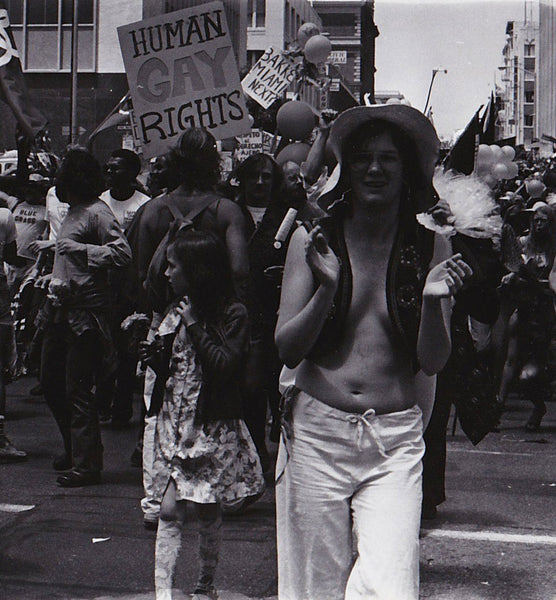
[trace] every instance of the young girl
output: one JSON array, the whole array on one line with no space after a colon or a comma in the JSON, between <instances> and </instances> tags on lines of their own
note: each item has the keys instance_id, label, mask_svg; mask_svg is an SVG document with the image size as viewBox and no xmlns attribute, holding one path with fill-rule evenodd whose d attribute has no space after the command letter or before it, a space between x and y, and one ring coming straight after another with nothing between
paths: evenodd
<instances>
[{"instance_id":1,"label":"young girl","mask_svg":"<svg viewBox=\"0 0 556 600\"><path fill-rule=\"evenodd\" d=\"M200 572L193 599L217 599L214 581L220 546L222 517L221 504L258 494L265 486L256 450L243 420L239 388L248 345L248 325L246 308L234 298L231 272L225 247L214 234L182 225L180 229L173 227L167 252L168 267L166 273L177 301L167 314L158 331L159 337L174 335L164 396L158 417L155 444L155 490L162 502L155 550L155 584L157 600L171 599L172 580L179 551L187 501L194 503L200 522Z\"/></svg>"}]
</instances>

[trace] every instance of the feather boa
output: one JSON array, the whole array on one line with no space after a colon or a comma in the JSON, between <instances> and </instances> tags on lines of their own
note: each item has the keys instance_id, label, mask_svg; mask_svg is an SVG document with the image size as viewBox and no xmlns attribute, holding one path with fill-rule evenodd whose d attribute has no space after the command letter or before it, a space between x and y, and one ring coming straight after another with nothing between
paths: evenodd
<instances>
[{"instance_id":1,"label":"feather boa","mask_svg":"<svg viewBox=\"0 0 556 600\"><path fill-rule=\"evenodd\" d=\"M475 175L466 176L453 172L446 172L441 168L437 168L433 180L434 186L441 200L448 205L452 215L448 222L442 223L434 217L434 210L418 214L417 221L426 228L445 235L451 236L458 233L475 238L490 238L497 244L501 236L502 219L499 213L499 208L494 199L490 187Z\"/></svg>"}]
</instances>

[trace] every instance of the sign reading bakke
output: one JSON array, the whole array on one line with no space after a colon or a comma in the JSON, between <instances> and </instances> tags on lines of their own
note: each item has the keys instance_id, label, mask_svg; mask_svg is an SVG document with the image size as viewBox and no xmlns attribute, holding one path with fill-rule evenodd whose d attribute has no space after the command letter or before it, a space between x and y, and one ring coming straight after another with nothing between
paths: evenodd
<instances>
[{"instance_id":1,"label":"sign reading bakke","mask_svg":"<svg viewBox=\"0 0 556 600\"><path fill-rule=\"evenodd\" d=\"M295 79L296 73L296 68L294 62L287 56L275 48L269 47L244 78L242 84L244 91L264 108L268 108L275 100L281 96Z\"/></svg>"},{"instance_id":2,"label":"sign reading bakke","mask_svg":"<svg viewBox=\"0 0 556 600\"><path fill-rule=\"evenodd\" d=\"M146 158L164 153L177 142L177 137L186 129L193 126L206 128L217 140L247 133L251 128L222 2L212 2L199 6L161 15L119 27L118 34L137 124L135 134Z\"/></svg>"}]
</instances>

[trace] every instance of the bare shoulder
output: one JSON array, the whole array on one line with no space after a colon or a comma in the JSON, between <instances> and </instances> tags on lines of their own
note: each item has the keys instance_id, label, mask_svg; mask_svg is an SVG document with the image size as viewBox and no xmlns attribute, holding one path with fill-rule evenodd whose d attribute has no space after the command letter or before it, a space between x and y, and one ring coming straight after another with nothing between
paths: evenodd
<instances>
[{"instance_id":1,"label":"bare shoulder","mask_svg":"<svg viewBox=\"0 0 556 600\"><path fill-rule=\"evenodd\" d=\"M237 203L225 197L216 197L217 205L217 217L220 222L228 224L244 219L241 209Z\"/></svg>"}]
</instances>

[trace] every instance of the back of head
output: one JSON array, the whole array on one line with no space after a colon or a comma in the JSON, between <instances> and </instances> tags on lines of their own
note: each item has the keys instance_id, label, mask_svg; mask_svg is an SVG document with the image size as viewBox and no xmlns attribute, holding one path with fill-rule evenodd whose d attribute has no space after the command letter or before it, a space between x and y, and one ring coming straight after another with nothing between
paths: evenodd
<instances>
[{"instance_id":1,"label":"back of head","mask_svg":"<svg viewBox=\"0 0 556 600\"><path fill-rule=\"evenodd\" d=\"M210 190L220 181L220 158L217 148L215 138L204 128L193 127L185 130L178 140L176 145L171 152L171 158L176 168L178 181L187 189L192 190Z\"/></svg>"},{"instance_id":2,"label":"back of head","mask_svg":"<svg viewBox=\"0 0 556 600\"><path fill-rule=\"evenodd\" d=\"M73 147L69 149L65 155L58 170L56 177L56 194L62 202L67 202L66 197L70 194L84 202L97 198L102 191L104 186L101 166L94 156L87 149Z\"/></svg>"}]
</instances>

